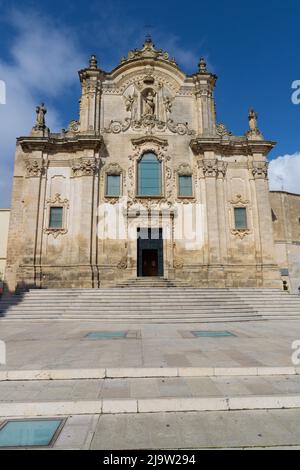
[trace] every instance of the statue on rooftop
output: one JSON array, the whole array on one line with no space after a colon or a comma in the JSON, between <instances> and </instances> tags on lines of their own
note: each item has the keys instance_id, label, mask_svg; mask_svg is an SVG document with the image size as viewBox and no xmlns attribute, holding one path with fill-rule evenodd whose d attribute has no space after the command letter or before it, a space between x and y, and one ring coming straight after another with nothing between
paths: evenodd
<instances>
[{"instance_id":1,"label":"statue on rooftop","mask_svg":"<svg viewBox=\"0 0 300 470\"><path fill-rule=\"evenodd\" d=\"M44 129L45 127L45 116L47 112L47 110L43 102L41 105L36 107L36 126L34 126L38 129Z\"/></svg>"}]
</instances>

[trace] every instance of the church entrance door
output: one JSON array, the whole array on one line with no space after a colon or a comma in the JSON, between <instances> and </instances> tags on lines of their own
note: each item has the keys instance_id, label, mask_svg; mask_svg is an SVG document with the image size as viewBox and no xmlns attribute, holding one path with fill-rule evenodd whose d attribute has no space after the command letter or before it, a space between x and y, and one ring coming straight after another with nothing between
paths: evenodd
<instances>
[{"instance_id":1,"label":"church entrance door","mask_svg":"<svg viewBox=\"0 0 300 470\"><path fill-rule=\"evenodd\" d=\"M156 277L159 275L158 270L158 250L150 250L146 249L142 251L142 255L143 259L142 258L143 268L143 276L148 277Z\"/></svg>"},{"instance_id":2,"label":"church entrance door","mask_svg":"<svg viewBox=\"0 0 300 470\"><path fill-rule=\"evenodd\" d=\"M163 260L163 238L162 229L138 229L137 256L138 273L138 277L161 277L164 275Z\"/></svg>"}]
</instances>

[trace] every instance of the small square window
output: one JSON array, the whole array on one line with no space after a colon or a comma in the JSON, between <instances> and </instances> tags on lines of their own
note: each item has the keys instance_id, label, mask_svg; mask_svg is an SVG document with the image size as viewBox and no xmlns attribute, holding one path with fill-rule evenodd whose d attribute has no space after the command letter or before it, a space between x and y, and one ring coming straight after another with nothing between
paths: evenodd
<instances>
[{"instance_id":1,"label":"small square window","mask_svg":"<svg viewBox=\"0 0 300 470\"><path fill-rule=\"evenodd\" d=\"M235 208L234 210L235 224L235 228L238 230L248 229L247 218L247 212L246 208Z\"/></svg>"},{"instance_id":2,"label":"small square window","mask_svg":"<svg viewBox=\"0 0 300 470\"><path fill-rule=\"evenodd\" d=\"M179 196L182 197L192 197L193 195L192 180L192 176L179 176Z\"/></svg>"},{"instance_id":3,"label":"small square window","mask_svg":"<svg viewBox=\"0 0 300 470\"><path fill-rule=\"evenodd\" d=\"M52 229L62 229L63 227L63 207L51 207L50 209L49 228Z\"/></svg>"},{"instance_id":4,"label":"small square window","mask_svg":"<svg viewBox=\"0 0 300 470\"><path fill-rule=\"evenodd\" d=\"M107 179L106 196L111 197L119 197L120 195L120 182L121 178L120 175L107 175Z\"/></svg>"}]
</instances>

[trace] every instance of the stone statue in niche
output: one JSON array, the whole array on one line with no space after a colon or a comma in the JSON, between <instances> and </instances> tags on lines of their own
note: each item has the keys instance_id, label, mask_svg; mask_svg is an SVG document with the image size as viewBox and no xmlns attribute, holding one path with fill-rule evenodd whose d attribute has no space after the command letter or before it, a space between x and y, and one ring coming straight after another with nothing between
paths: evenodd
<instances>
[{"instance_id":1,"label":"stone statue in niche","mask_svg":"<svg viewBox=\"0 0 300 470\"><path fill-rule=\"evenodd\" d=\"M143 115L145 116L149 115L154 116L155 114L155 98L156 94L153 90L149 90L147 94L144 96L144 100Z\"/></svg>"}]
</instances>

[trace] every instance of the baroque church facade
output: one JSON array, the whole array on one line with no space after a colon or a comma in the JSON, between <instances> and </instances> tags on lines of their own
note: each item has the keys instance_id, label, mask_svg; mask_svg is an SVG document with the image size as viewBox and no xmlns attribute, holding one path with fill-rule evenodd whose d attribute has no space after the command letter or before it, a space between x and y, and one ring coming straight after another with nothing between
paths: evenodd
<instances>
[{"instance_id":1,"label":"baroque church facade","mask_svg":"<svg viewBox=\"0 0 300 470\"><path fill-rule=\"evenodd\" d=\"M10 290L20 287L55 288L96 288L109 286L140 277L162 277L196 287L282 287L282 278L276 256L268 179L267 155L275 144L264 138L258 127L257 114L251 109L249 113L249 128L243 136L235 136L216 120L214 93L217 77L208 71L204 59L200 60L197 73L189 76L185 74L168 54L156 48L149 37L143 47L130 52L111 73L99 69L96 57L92 56L87 68L79 72L82 90L79 119L70 123L69 128L52 134L45 124L46 107L42 105L37 108L36 123L29 136L17 138L12 205L7 258L6 281Z\"/></svg>"}]
</instances>

